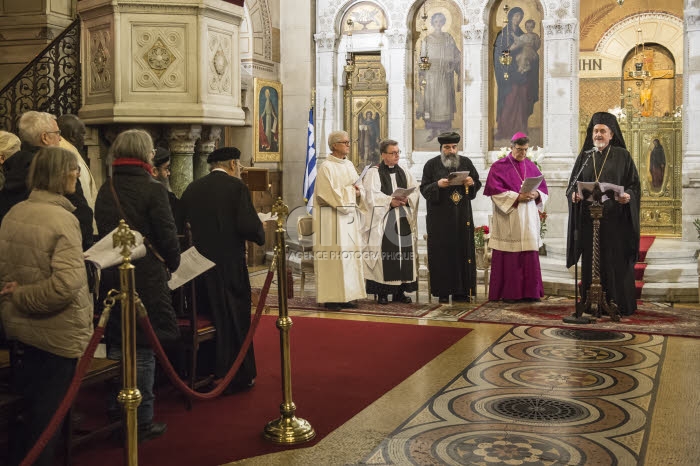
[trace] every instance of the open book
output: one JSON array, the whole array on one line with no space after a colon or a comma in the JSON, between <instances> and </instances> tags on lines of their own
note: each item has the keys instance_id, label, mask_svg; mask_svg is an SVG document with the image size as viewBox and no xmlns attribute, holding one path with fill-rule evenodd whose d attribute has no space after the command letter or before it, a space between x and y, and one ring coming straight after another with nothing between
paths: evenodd
<instances>
[{"instance_id":1,"label":"open book","mask_svg":"<svg viewBox=\"0 0 700 466\"><path fill-rule=\"evenodd\" d=\"M394 198L405 198L412 194L415 190L415 186L410 188L398 188L392 193L391 197Z\"/></svg>"},{"instance_id":2,"label":"open book","mask_svg":"<svg viewBox=\"0 0 700 466\"><path fill-rule=\"evenodd\" d=\"M449 174L447 178L450 186L463 185L465 181L469 175L469 171L456 171L458 172L453 172Z\"/></svg>"},{"instance_id":3,"label":"open book","mask_svg":"<svg viewBox=\"0 0 700 466\"><path fill-rule=\"evenodd\" d=\"M119 264L123 263L123 258L121 254L122 248L113 246L113 236L117 231L117 227L108 234L86 251L84 253L84 259L93 262L98 268L103 269ZM146 252L146 247L144 243L143 236L137 231L131 230L135 237L135 245L131 247L131 261L145 256Z\"/></svg>"},{"instance_id":4,"label":"open book","mask_svg":"<svg viewBox=\"0 0 700 466\"><path fill-rule=\"evenodd\" d=\"M596 183L594 182L587 182L579 181L577 183L579 196L583 199L587 201L593 201L592 192ZM597 184L599 184L601 191L605 193L607 191L612 190L616 199L622 194L624 194L624 187L611 183L602 182ZM610 198L605 194L601 197L601 203L606 201ZM584 190L589 192L588 196L584 196L583 192Z\"/></svg>"},{"instance_id":5,"label":"open book","mask_svg":"<svg viewBox=\"0 0 700 466\"><path fill-rule=\"evenodd\" d=\"M366 166L365 166L358 178L354 184L354 185L359 187L362 183L362 181L367 172L371 167L372 166L371 164Z\"/></svg>"}]
</instances>

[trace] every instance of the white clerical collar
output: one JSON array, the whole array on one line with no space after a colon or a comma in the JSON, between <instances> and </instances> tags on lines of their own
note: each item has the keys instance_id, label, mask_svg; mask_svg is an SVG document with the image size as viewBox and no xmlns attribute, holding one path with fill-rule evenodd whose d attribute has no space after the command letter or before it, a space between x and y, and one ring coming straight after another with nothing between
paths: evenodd
<instances>
[{"instance_id":1,"label":"white clerical collar","mask_svg":"<svg viewBox=\"0 0 700 466\"><path fill-rule=\"evenodd\" d=\"M211 170L212 173L216 171L219 171L224 173L230 176L228 172L225 170L221 168L215 168Z\"/></svg>"}]
</instances>

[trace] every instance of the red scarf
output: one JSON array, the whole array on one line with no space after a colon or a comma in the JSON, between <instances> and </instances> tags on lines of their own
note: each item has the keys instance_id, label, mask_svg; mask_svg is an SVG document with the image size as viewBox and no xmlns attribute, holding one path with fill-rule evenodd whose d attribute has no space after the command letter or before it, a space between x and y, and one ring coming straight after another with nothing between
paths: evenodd
<instances>
[{"instance_id":1,"label":"red scarf","mask_svg":"<svg viewBox=\"0 0 700 466\"><path fill-rule=\"evenodd\" d=\"M138 166L144 169L148 174L152 176L152 171L153 167L148 163L138 159L132 158L120 158L114 160L112 164L113 167L122 166Z\"/></svg>"}]
</instances>

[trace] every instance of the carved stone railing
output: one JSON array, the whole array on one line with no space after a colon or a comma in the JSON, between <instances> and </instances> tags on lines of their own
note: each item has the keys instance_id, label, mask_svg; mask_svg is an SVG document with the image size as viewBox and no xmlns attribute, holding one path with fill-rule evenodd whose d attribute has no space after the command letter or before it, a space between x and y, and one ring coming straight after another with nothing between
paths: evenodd
<instances>
[{"instance_id":1,"label":"carved stone railing","mask_svg":"<svg viewBox=\"0 0 700 466\"><path fill-rule=\"evenodd\" d=\"M76 114L81 104L80 29L80 21L78 17L73 23L39 54L11 81L0 92L0 128L9 131L16 132L18 119L22 113L31 110L43 111L58 115L69 113Z\"/></svg>"}]
</instances>

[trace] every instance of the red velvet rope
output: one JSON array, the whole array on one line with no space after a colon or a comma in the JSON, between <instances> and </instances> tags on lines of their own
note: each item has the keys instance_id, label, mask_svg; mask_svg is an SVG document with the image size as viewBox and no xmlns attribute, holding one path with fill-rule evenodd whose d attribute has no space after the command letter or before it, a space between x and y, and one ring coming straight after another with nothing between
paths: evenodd
<instances>
[{"instance_id":1,"label":"red velvet rope","mask_svg":"<svg viewBox=\"0 0 700 466\"><path fill-rule=\"evenodd\" d=\"M207 393L202 393L192 390L178 375L172 366L159 341L146 314L139 315L139 321L161 364L172 383L182 392L191 399L205 400L212 399L220 395L232 380L239 368L249 348L256 330L264 308L268 292L274 275L274 270L269 271L260 295L255 314L248 332L239 352L232 366L224 377L213 390Z\"/></svg>"},{"instance_id":2,"label":"red velvet rope","mask_svg":"<svg viewBox=\"0 0 700 466\"><path fill-rule=\"evenodd\" d=\"M66 392L63 400L54 414L49 423L37 441L20 464L20 466L31 466L36 460L54 434L72 405L80 387L83 378L89 367L98 344L101 340L105 330L103 326L98 326L95 330L91 339L83 355L78 362L77 367L70 385Z\"/></svg>"}]
</instances>

